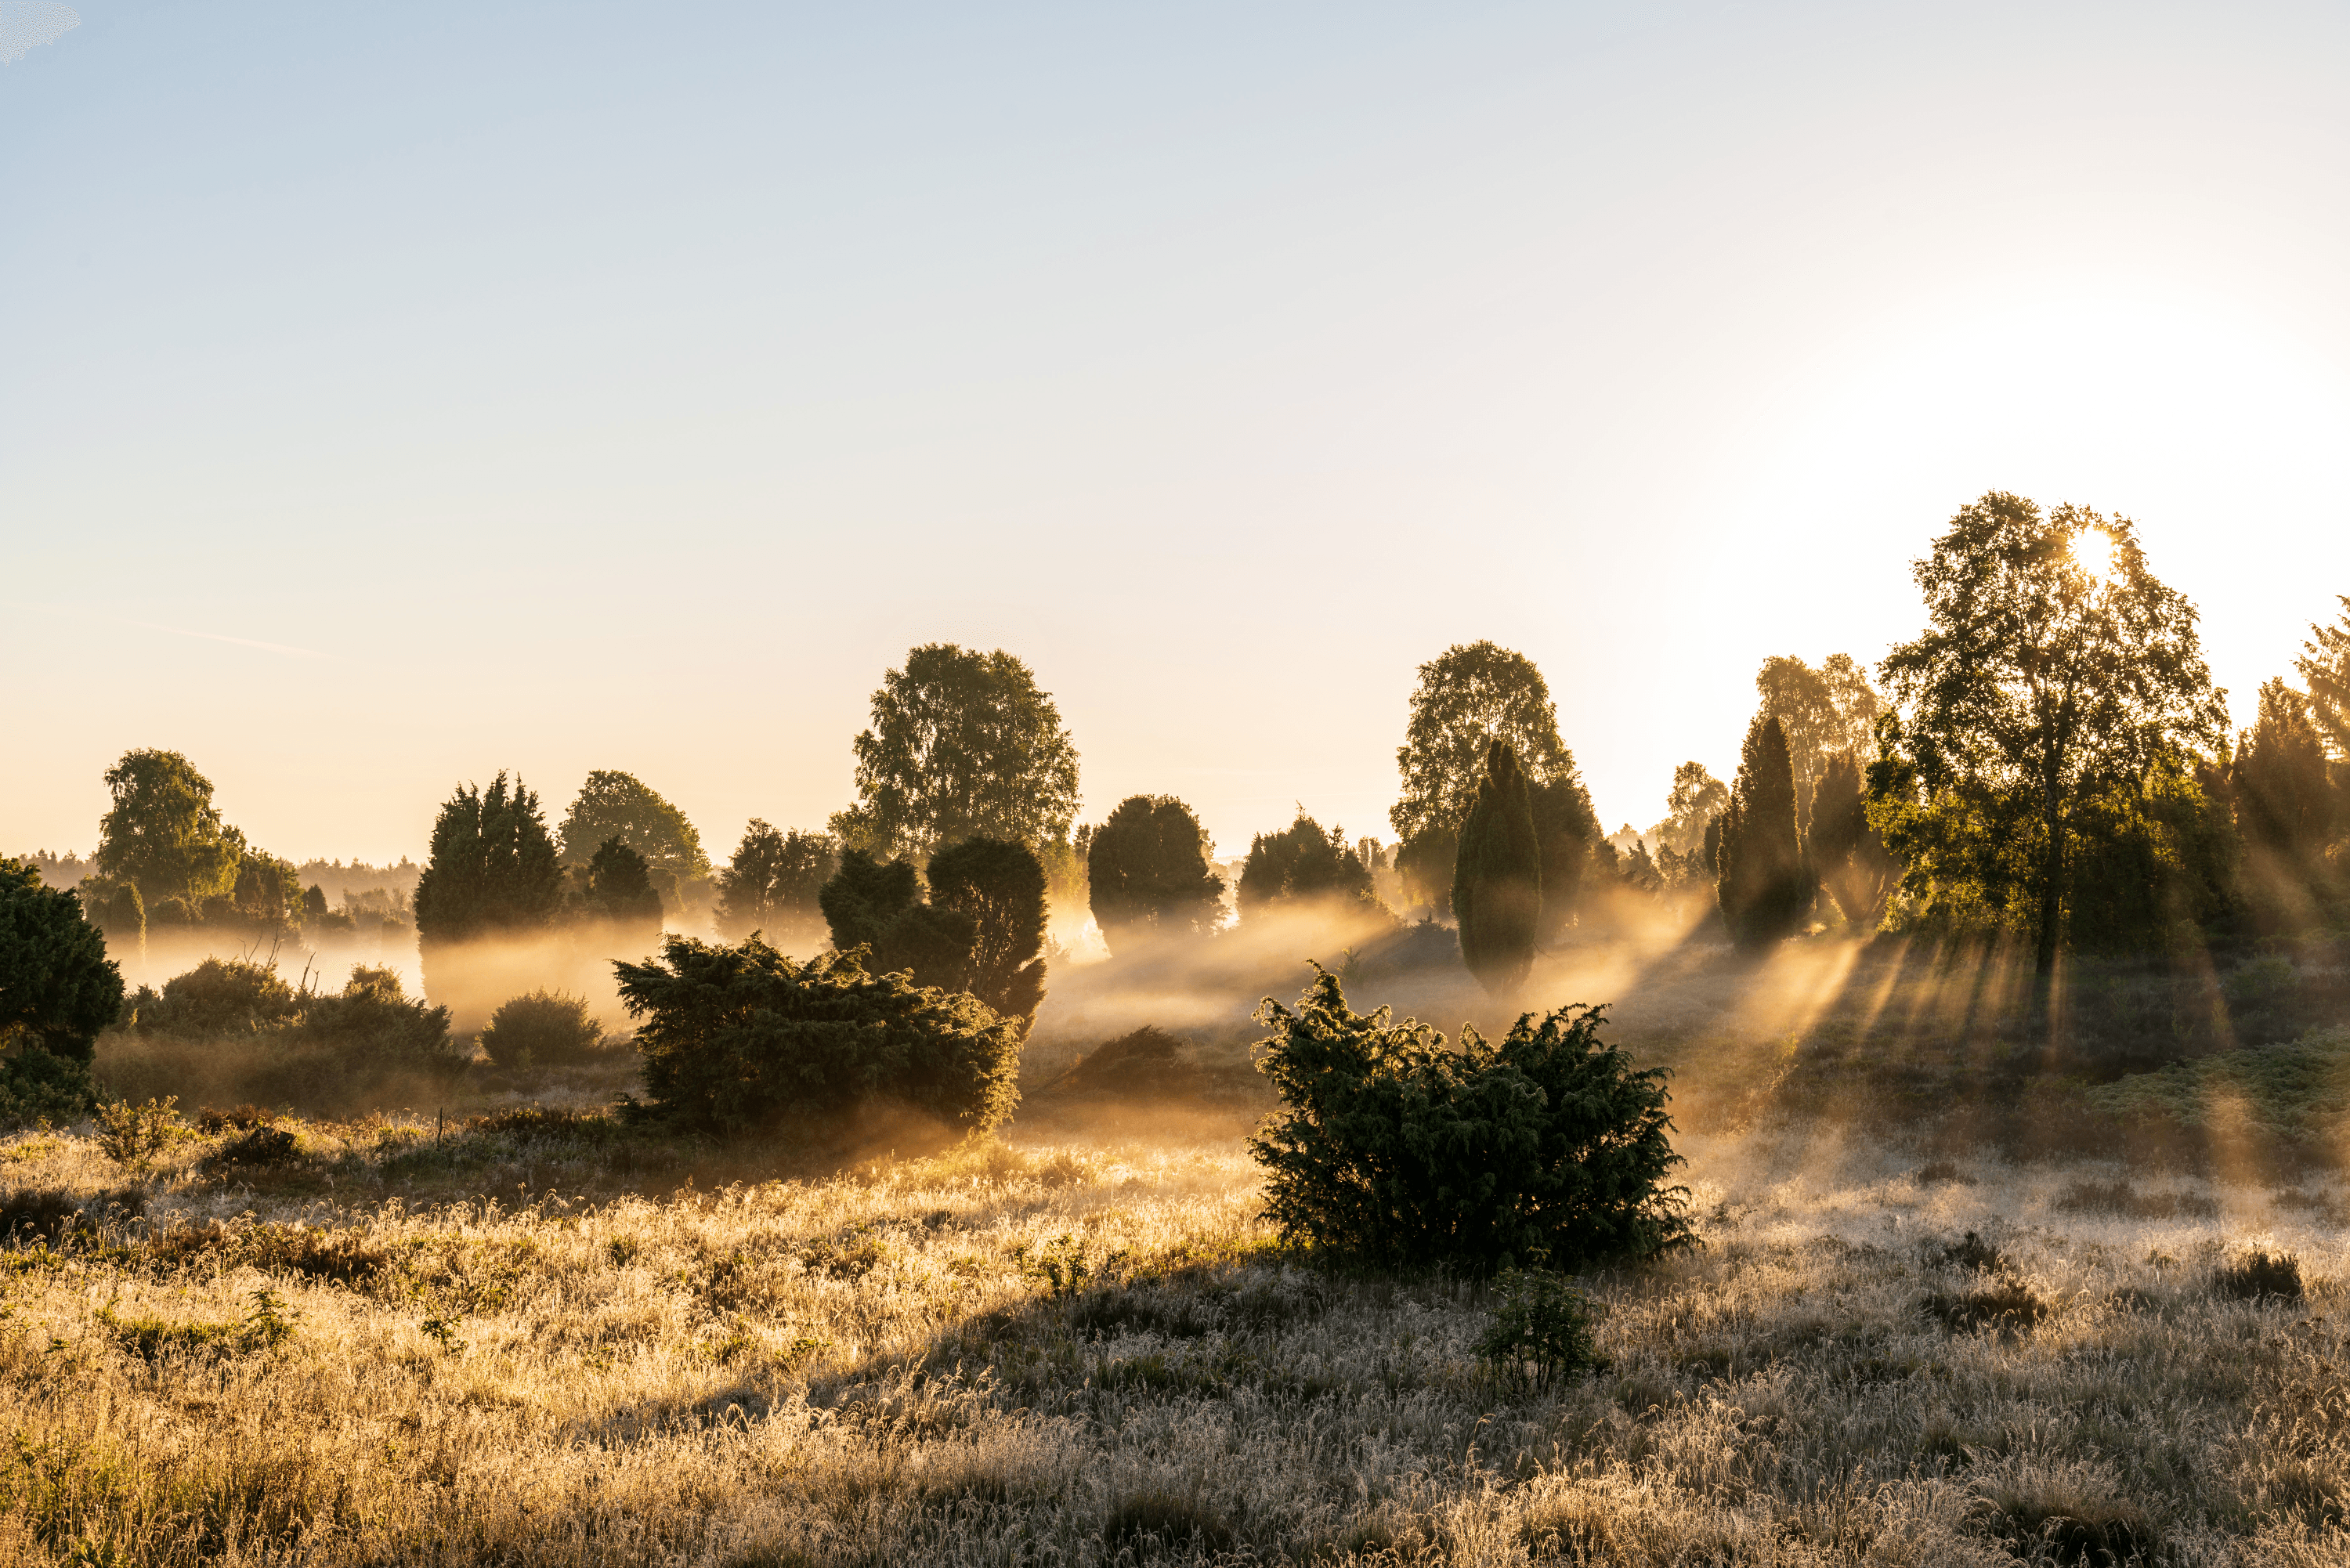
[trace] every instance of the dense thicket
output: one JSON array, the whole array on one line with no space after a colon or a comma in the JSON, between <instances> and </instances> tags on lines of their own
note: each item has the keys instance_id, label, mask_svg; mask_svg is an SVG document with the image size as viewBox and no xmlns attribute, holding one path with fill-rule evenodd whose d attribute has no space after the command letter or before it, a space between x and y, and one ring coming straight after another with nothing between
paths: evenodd
<instances>
[{"instance_id":1,"label":"dense thicket","mask_svg":"<svg viewBox=\"0 0 2350 1568\"><path fill-rule=\"evenodd\" d=\"M2038 971L2046 976L2064 939L2077 873L2109 873L2113 834L2135 836L2157 863L2177 861L2148 816L2158 766L2192 785L2189 757L2223 745L2226 710L2202 660L2194 607L2148 571L2131 522L2069 505L2046 513L2027 499L1994 491L1960 512L1914 571L1927 601L1929 626L1920 638L1894 649L1881 668L1908 715L1891 735L1898 754L1872 772L1871 821L1907 867L1903 886L1915 898L1960 919L1979 910L2032 931ZM2111 569L2093 571L2074 550L2074 540L2095 532ZM2074 934L2097 940L2110 935L2085 927Z\"/></svg>"},{"instance_id":2,"label":"dense thicket","mask_svg":"<svg viewBox=\"0 0 2350 1568\"><path fill-rule=\"evenodd\" d=\"M1805 857L1797 824L1794 780L1782 726L1776 718L1759 713L1750 725L1714 852L1719 907L1734 942L1747 950L1760 950L1804 929L1818 887Z\"/></svg>"},{"instance_id":3,"label":"dense thicket","mask_svg":"<svg viewBox=\"0 0 2350 1568\"><path fill-rule=\"evenodd\" d=\"M915 1110L957 1132L986 1131L1001 1121L1015 1104L1020 1029L971 995L914 986L897 974L874 975L852 954L831 954L798 964L754 937L732 947L671 936L655 962L617 964L621 999L637 1020L646 1086L655 1105L685 1126L736 1135L796 1123L822 1136L837 1132L843 1113L875 1105Z\"/></svg>"},{"instance_id":4,"label":"dense thicket","mask_svg":"<svg viewBox=\"0 0 2350 1568\"><path fill-rule=\"evenodd\" d=\"M1672 1151L1663 1072L1636 1070L1623 1053L1600 1042L1601 1012L1572 1008L1521 1019L1499 1042L1464 1026L1456 1051L1431 1027L1350 1012L1336 977L1321 971L1294 1012L1268 999L1255 1016L1270 1030L1257 1054L1284 1104L1250 1147L1267 1169L1267 1213L1285 1237L1386 1264L1483 1272L1516 1264L1574 1272L1603 1260L1643 1258L1692 1241L1679 1188L1666 1185L1680 1158Z\"/></svg>"},{"instance_id":5,"label":"dense thicket","mask_svg":"<svg viewBox=\"0 0 2350 1568\"><path fill-rule=\"evenodd\" d=\"M828 834L779 831L762 819L751 819L728 865L716 873L718 926L723 934L736 940L757 929L778 943L794 944L821 928L820 890L840 864L837 845Z\"/></svg>"},{"instance_id":6,"label":"dense thicket","mask_svg":"<svg viewBox=\"0 0 2350 1568\"><path fill-rule=\"evenodd\" d=\"M830 826L842 844L880 858L923 856L968 837L987 836L1024 843L1039 851L1066 843L1078 799L1078 755L1053 703L1024 662L1002 649L983 653L947 643L911 649L903 670L890 670L871 700L872 725L855 738L857 805L833 817Z\"/></svg>"},{"instance_id":7,"label":"dense thicket","mask_svg":"<svg viewBox=\"0 0 2350 1568\"><path fill-rule=\"evenodd\" d=\"M563 874L556 848L544 823L537 796L517 777L511 786L501 771L487 790L462 784L441 808L433 829L429 860L418 881L414 900L418 934L427 947L546 927L561 904Z\"/></svg>"},{"instance_id":8,"label":"dense thicket","mask_svg":"<svg viewBox=\"0 0 2350 1568\"><path fill-rule=\"evenodd\" d=\"M1134 795L1120 803L1087 840L1087 870L1090 909L1113 953L1124 952L1156 939L1211 929L1221 918L1223 880L1210 868L1210 843L1191 808L1173 796Z\"/></svg>"},{"instance_id":9,"label":"dense thicket","mask_svg":"<svg viewBox=\"0 0 2350 1568\"><path fill-rule=\"evenodd\" d=\"M926 873L932 906L969 921L972 936L961 986L1026 1033L1045 993L1046 964L1042 956L1048 916L1044 867L1031 849L1017 842L976 836L941 851L931 859Z\"/></svg>"},{"instance_id":10,"label":"dense thicket","mask_svg":"<svg viewBox=\"0 0 2350 1568\"><path fill-rule=\"evenodd\" d=\"M1528 785L1509 742L1491 741L1478 793L1461 828L1451 902L1458 919L1460 944L1464 964L1491 994L1513 996L1527 978L1534 953L1543 897L1542 861Z\"/></svg>"}]
</instances>

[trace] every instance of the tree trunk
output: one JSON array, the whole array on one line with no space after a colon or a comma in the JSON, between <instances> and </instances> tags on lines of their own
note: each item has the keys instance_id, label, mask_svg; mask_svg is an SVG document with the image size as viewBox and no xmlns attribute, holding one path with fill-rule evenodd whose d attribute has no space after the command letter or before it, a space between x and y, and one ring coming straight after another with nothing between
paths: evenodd
<instances>
[{"instance_id":1,"label":"tree trunk","mask_svg":"<svg viewBox=\"0 0 2350 1568\"><path fill-rule=\"evenodd\" d=\"M2043 994L2055 965L2061 922L2064 877L2065 864L2062 820L2054 779L2044 784L2043 831L2046 836L2042 865L2042 886L2035 946L2035 973Z\"/></svg>"}]
</instances>

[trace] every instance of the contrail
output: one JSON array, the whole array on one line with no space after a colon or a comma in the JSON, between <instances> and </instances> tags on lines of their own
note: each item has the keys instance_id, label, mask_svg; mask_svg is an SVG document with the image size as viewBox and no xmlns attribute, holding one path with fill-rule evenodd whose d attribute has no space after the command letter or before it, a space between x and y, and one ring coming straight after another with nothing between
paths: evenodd
<instances>
[{"instance_id":1,"label":"contrail","mask_svg":"<svg viewBox=\"0 0 2350 1568\"><path fill-rule=\"evenodd\" d=\"M322 652L282 644L226 635L188 630L139 620L126 619L125 624L174 635L210 640L305 658L318 659L329 657Z\"/></svg>"},{"instance_id":2,"label":"contrail","mask_svg":"<svg viewBox=\"0 0 2350 1568\"><path fill-rule=\"evenodd\" d=\"M75 8L48 0L0 0L0 64L13 63L33 48L54 41L81 23Z\"/></svg>"}]
</instances>

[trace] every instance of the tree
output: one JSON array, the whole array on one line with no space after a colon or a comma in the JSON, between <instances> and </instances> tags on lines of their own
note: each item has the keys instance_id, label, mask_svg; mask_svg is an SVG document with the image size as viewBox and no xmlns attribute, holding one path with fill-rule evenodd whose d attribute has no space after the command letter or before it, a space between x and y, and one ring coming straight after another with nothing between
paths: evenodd
<instances>
[{"instance_id":1,"label":"tree","mask_svg":"<svg viewBox=\"0 0 2350 1568\"><path fill-rule=\"evenodd\" d=\"M662 905L645 858L617 835L604 840L587 867L586 909L590 918L604 921L632 940L657 941L662 926Z\"/></svg>"},{"instance_id":2,"label":"tree","mask_svg":"<svg viewBox=\"0 0 2350 1568\"><path fill-rule=\"evenodd\" d=\"M2303 907L2327 881L2323 854L2334 837L2338 806L2321 734L2311 718L2308 700L2276 679L2260 688L2257 722L2241 736L2230 773L2237 826L2251 857L2255 879L2265 900Z\"/></svg>"},{"instance_id":3,"label":"tree","mask_svg":"<svg viewBox=\"0 0 2350 1568\"><path fill-rule=\"evenodd\" d=\"M1813 800L1805 845L1814 871L1855 932L1873 933L1882 923L1889 896L1899 869L1866 816L1867 801L1861 766L1854 753L1843 749L1828 755Z\"/></svg>"},{"instance_id":4,"label":"tree","mask_svg":"<svg viewBox=\"0 0 2350 1568\"><path fill-rule=\"evenodd\" d=\"M1047 922L1046 880L1042 862L1024 844L975 836L938 852L926 867L931 905L969 920L973 930L964 988L1026 1033L1044 998L1046 964L1041 956Z\"/></svg>"},{"instance_id":5,"label":"tree","mask_svg":"<svg viewBox=\"0 0 2350 1568\"><path fill-rule=\"evenodd\" d=\"M1279 834L1255 836L1242 871L1235 897L1243 917L1286 906L1349 906L1369 912L1386 913L1376 896L1370 871L1347 848L1342 828L1326 832L1300 807L1293 826Z\"/></svg>"},{"instance_id":6,"label":"tree","mask_svg":"<svg viewBox=\"0 0 2350 1568\"><path fill-rule=\"evenodd\" d=\"M1016 1103L1020 1030L972 996L913 986L898 974L870 974L854 954L832 954L796 964L754 936L735 947L671 936L659 959L644 964L616 963L622 1002L641 1023L637 1035L647 1088L658 1108L686 1126L737 1134L776 1128L790 1120L819 1134L837 1135L842 1116L872 1103L911 1107L962 1133L984 1132L1000 1123Z\"/></svg>"},{"instance_id":7,"label":"tree","mask_svg":"<svg viewBox=\"0 0 2350 1568\"><path fill-rule=\"evenodd\" d=\"M1796 822L1794 781L1783 731L1777 717L1759 713L1750 725L1716 852L1718 904L1736 945L1750 951L1764 949L1802 929L1817 888L1805 861Z\"/></svg>"},{"instance_id":8,"label":"tree","mask_svg":"<svg viewBox=\"0 0 2350 1568\"><path fill-rule=\"evenodd\" d=\"M2047 514L2025 498L1994 491L1961 511L1913 571L1928 602L1929 628L1917 640L1896 647L1879 668L1910 716L1905 731L1920 800L1888 799L1871 813L1891 850L1910 861L1906 844L1932 848L1943 875L1973 878L1984 907L2000 908L2012 889L2028 905L2038 974L2047 979L2064 938L2066 901L2079 854L2095 846L2106 800L2116 788L2140 790L2159 760L2224 744L2225 695L2211 689L2191 604L2148 572L2131 521L2066 504ZM2111 569L2095 570L2074 545L2094 534ZM1947 812L1975 826L1949 833L1918 813Z\"/></svg>"},{"instance_id":9,"label":"tree","mask_svg":"<svg viewBox=\"0 0 2350 1568\"><path fill-rule=\"evenodd\" d=\"M1688 761L1676 767L1668 802L1668 815L1650 831L1661 849L1672 849L1685 856L1703 843L1708 825L1728 804L1730 789L1697 761Z\"/></svg>"},{"instance_id":10,"label":"tree","mask_svg":"<svg viewBox=\"0 0 2350 1568\"><path fill-rule=\"evenodd\" d=\"M829 835L792 830L788 835L756 818L751 820L730 862L713 877L719 895L718 919L722 929L736 940L761 929L782 940L790 941L822 919L818 893L838 867L838 846Z\"/></svg>"},{"instance_id":11,"label":"tree","mask_svg":"<svg viewBox=\"0 0 2350 1568\"><path fill-rule=\"evenodd\" d=\"M18 859L0 859L0 1064L10 1063L27 1050L84 1067L91 1061L97 1035L116 1022L125 992L118 965L108 958L103 936L87 919L73 891L46 888L31 865Z\"/></svg>"},{"instance_id":12,"label":"tree","mask_svg":"<svg viewBox=\"0 0 2350 1568\"><path fill-rule=\"evenodd\" d=\"M302 894L302 912L305 924L323 919L328 911L328 898L320 886L314 884Z\"/></svg>"},{"instance_id":13,"label":"tree","mask_svg":"<svg viewBox=\"0 0 2350 1568\"><path fill-rule=\"evenodd\" d=\"M2350 596L2340 597L2345 614L2333 626L2311 626L2312 636L2295 666L2308 687L2310 719L2326 739L2334 758L2350 758Z\"/></svg>"},{"instance_id":14,"label":"tree","mask_svg":"<svg viewBox=\"0 0 2350 1568\"><path fill-rule=\"evenodd\" d=\"M247 919L271 926L284 922L302 907L303 895L297 872L290 863L249 848L243 853L231 896L236 912Z\"/></svg>"},{"instance_id":15,"label":"tree","mask_svg":"<svg viewBox=\"0 0 2350 1568\"><path fill-rule=\"evenodd\" d=\"M487 790L462 784L441 809L434 826L428 862L418 881L414 897L417 930L424 945L441 945L546 927L555 917L562 897L562 870L536 797L517 776L510 789L503 770Z\"/></svg>"},{"instance_id":16,"label":"tree","mask_svg":"<svg viewBox=\"0 0 2350 1568\"><path fill-rule=\"evenodd\" d=\"M1485 774L1461 831L1452 897L1463 962L1489 993L1502 998L1513 995L1523 983L1531 968L1543 896L1541 858L1527 783L1510 743L1497 739L1489 742Z\"/></svg>"},{"instance_id":17,"label":"tree","mask_svg":"<svg viewBox=\"0 0 2350 1568\"><path fill-rule=\"evenodd\" d=\"M180 753L151 750L130 750L103 775L113 803L100 822L100 841L94 858L101 873L135 883L150 906L165 898L177 898L192 906L232 890L245 850L242 834L224 823L213 803L213 784Z\"/></svg>"},{"instance_id":18,"label":"tree","mask_svg":"<svg viewBox=\"0 0 2350 1568\"><path fill-rule=\"evenodd\" d=\"M709 876L711 867L696 829L679 808L629 773L608 770L591 771L564 817L556 835L562 863L567 867L586 865L608 839L617 837L643 858L650 870L681 882Z\"/></svg>"},{"instance_id":19,"label":"tree","mask_svg":"<svg viewBox=\"0 0 2350 1568\"><path fill-rule=\"evenodd\" d=\"M1397 753L1403 785L1389 819L1399 839L1397 867L1418 897L1440 909L1450 898L1461 826L1474 802L1488 742L1494 738L1510 742L1533 792L1537 833L1542 841L1547 900L1541 918L1545 940L1570 921L1582 868L1602 835L1572 754L1559 736L1555 705L1538 668L1523 655L1484 640L1453 647L1419 669L1419 683L1411 699L1405 742Z\"/></svg>"},{"instance_id":20,"label":"tree","mask_svg":"<svg viewBox=\"0 0 2350 1568\"><path fill-rule=\"evenodd\" d=\"M872 725L855 738L858 802L829 825L844 845L877 857L921 856L974 836L1015 840L1041 851L1067 838L1078 800L1078 758L1050 695L1039 690L1025 663L1002 649L983 654L948 643L911 649L903 670L890 670L871 700Z\"/></svg>"},{"instance_id":21,"label":"tree","mask_svg":"<svg viewBox=\"0 0 2350 1568\"><path fill-rule=\"evenodd\" d=\"M1884 705L1858 665L1848 654L1832 654L1817 670L1793 656L1768 658L1755 679L1763 713L1780 720L1786 739L1796 792L1798 820L1809 820L1812 797L1830 755L1839 751L1862 752L1870 744L1874 722Z\"/></svg>"},{"instance_id":22,"label":"tree","mask_svg":"<svg viewBox=\"0 0 2350 1568\"><path fill-rule=\"evenodd\" d=\"M1210 930L1221 920L1223 881L1210 869L1211 842L1189 806L1173 796L1134 795L1120 803L1089 839L1087 867L1090 909L1113 953L1128 951L1156 938Z\"/></svg>"}]
</instances>

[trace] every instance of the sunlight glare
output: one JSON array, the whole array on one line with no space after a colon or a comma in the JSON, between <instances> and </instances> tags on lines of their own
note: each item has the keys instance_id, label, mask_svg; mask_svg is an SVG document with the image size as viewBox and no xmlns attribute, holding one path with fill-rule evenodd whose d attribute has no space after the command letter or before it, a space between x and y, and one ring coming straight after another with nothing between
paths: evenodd
<instances>
[{"instance_id":1,"label":"sunlight glare","mask_svg":"<svg viewBox=\"0 0 2350 1568\"><path fill-rule=\"evenodd\" d=\"M2114 543L2111 535L2099 529L2083 529L2072 541L2072 552L2076 562L2093 579L2103 581L2111 576L2114 566Z\"/></svg>"}]
</instances>

